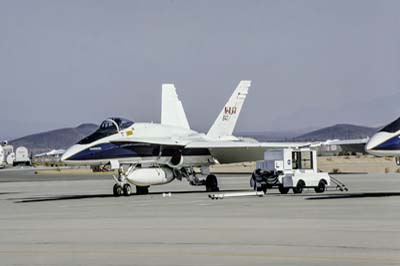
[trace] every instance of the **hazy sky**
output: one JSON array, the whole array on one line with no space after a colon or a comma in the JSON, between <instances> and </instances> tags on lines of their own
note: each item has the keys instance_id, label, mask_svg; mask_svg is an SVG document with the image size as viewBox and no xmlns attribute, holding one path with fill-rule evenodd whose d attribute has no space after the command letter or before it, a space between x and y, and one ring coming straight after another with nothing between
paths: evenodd
<instances>
[{"instance_id":1,"label":"hazy sky","mask_svg":"<svg viewBox=\"0 0 400 266\"><path fill-rule=\"evenodd\" d=\"M305 1L142 1L0 1L0 138L11 138L30 133L61 127L75 126L85 122L99 123L107 116L122 116L137 121L160 121L161 83L174 82L193 129L207 130L239 81L243 79L251 79L253 83L237 126L237 131L255 131L320 127L344 122L365 125L381 125L400 116L400 1L336 1L311 0Z\"/></svg>"}]
</instances>

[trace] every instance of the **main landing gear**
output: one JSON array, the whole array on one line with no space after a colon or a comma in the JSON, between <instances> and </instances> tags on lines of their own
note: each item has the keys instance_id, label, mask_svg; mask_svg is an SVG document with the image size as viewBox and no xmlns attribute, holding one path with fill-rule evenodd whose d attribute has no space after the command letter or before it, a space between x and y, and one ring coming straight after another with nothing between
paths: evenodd
<instances>
[{"instance_id":1,"label":"main landing gear","mask_svg":"<svg viewBox=\"0 0 400 266\"><path fill-rule=\"evenodd\" d=\"M206 192L218 192L219 190L217 177L215 175L211 174L210 174L205 178L207 179L200 178L193 172L191 172L185 176L189 182L192 186L205 186L206 188Z\"/></svg>"}]
</instances>

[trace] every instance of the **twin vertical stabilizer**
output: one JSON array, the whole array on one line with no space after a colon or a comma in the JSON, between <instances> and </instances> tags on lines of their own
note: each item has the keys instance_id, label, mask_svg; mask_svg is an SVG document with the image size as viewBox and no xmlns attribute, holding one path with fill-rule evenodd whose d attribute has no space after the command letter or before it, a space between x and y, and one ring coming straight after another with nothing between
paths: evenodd
<instances>
[{"instance_id":1,"label":"twin vertical stabilizer","mask_svg":"<svg viewBox=\"0 0 400 266\"><path fill-rule=\"evenodd\" d=\"M178 127L188 129L190 129L182 103L179 99L174 84L162 84L162 101L161 120L161 124L166 125Z\"/></svg>"},{"instance_id":2,"label":"twin vertical stabilizer","mask_svg":"<svg viewBox=\"0 0 400 266\"><path fill-rule=\"evenodd\" d=\"M212 126L207 134L208 137L213 138L222 138L232 136L235 126L241 110L244 102L248 93L248 90L251 85L251 81L242 80L238 85L234 92L224 107Z\"/></svg>"},{"instance_id":3,"label":"twin vertical stabilizer","mask_svg":"<svg viewBox=\"0 0 400 266\"><path fill-rule=\"evenodd\" d=\"M232 136L236 124L244 102L248 93L248 90L251 85L251 81L243 80L239 84L217 118L207 134L207 137L212 138L219 139ZM182 103L179 99L174 84L162 84L162 101L161 124L188 129L190 128Z\"/></svg>"}]
</instances>

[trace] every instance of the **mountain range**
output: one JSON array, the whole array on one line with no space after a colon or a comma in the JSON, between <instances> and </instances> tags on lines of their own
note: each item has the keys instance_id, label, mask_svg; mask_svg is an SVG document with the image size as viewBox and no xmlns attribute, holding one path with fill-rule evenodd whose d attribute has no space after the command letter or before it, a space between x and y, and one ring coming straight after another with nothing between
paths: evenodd
<instances>
[{"instance_id":1,"label":"mountain range","mask_svg":"<svg viewBox=\"0 0 400 266\"><path fill-rule=\"evenodd\" d=\"M77 127L73 128L63 128L45 132L30 135L23 137L10 141L10 144L15 147L24 146L28 148L31 153L35 154L45 152L54 149L65 149L74 144L88 135L94 132L98 127L98 125L89 123L87 124L82 124Z\"/></svg>"},{"instance_id":2,"label":"mountain range","mask_svg":"<svg viewBox=\"0 0 400 266\"><path fill-rule=\"evenodd\" d=\"M299 141L321 141L329 139L359 139L369 137L371 137L379 128L361 126L348 124L338 124L333 126L324 128L317 130L295 137L294 140Z\"/></svg>"}]
</instances>

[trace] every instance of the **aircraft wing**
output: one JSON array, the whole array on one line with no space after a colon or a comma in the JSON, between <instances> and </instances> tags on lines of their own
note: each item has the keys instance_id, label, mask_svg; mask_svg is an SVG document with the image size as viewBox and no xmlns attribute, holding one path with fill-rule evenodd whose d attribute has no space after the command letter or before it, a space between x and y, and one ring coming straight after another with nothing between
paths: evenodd
<instances>
[{"instance_id":1,"label":"aircraft wing","mask_svg":"<svg viewBox=\"0 0 400 266\"><path fill-rule=\"evenodd\" d=\"M125 143L144 143L169 146L180 146L186 149L208 149L213 157L217 159L221 163L233 163L251 161L263 160L265 150L270 149L288 148L293 147L291 148L311 147L313 143L307 142L263 142L237 141L201 141L181 140L170 138L162 138L158 139L152 138L147 139L145 138L140 138L120 137L122 138L115 139L109 142L118 144Z\"/></svg>"},{"instance_id":2,"label":"aircraft wing","mask_svg":"<svg viewBox=\"0 0 400 266\"><path fill-rule=\"evenodd\" d=\"M271 148L269 149L278 148L287 148L294 147L292 148L298 147L296 148L303 147L309 147L313 144L310 142L256 142L236 141L204 141L199 142L192 142L186 145L185 148L261 148L266 149Z\"/></svg>"},{"instance_id":3,"label":"aircraft wing","mask_svg":"<svg viewBox=\"0 0 400 266\"><path fill-rule=\"evenodd\" d=\"M361 153L365 152L365 145L368 143L369 139L367 136L367 138L359 139L339 140L341 139L330 140L326 140L328 141L321 142L321 145L328 146L333 145L340 146L341 150L345 152L352 152Z\"/></svg>"},{"instance_id":4,"label":"aircraft wing","mask_svg":"<svg viewBox=\"0 0 400 266\"><path fill-rule=\"evenodd\" d=\"M368 136L367 138L359 139L354 139L342 140L338 139L332 140L328 140L320 143L323 145L351 145L366 144L369 140Z\"/></svg>"},{"instance_id":5,"label":"aircraft wing","mask_svg":"<svg viewBox=\"0 0 400 266\"><path fill-rule=\"evenodd\" d=\"M291 142L293 143L285 142L262 142L258 143L241 141L210 141L208 142L193 142L186 145L185 148L190 149L194 149L205 148L209 149L211 155L215 158L221 163L235 163L242 162L264 160L264 152L269 149L292 148L311 147L313 144L309 142Z\"/></svg>"}]
</instances>

